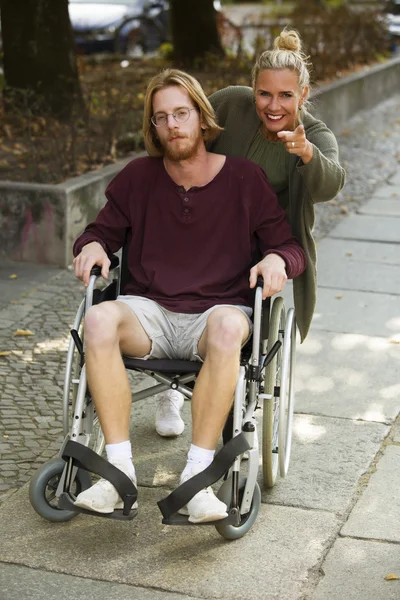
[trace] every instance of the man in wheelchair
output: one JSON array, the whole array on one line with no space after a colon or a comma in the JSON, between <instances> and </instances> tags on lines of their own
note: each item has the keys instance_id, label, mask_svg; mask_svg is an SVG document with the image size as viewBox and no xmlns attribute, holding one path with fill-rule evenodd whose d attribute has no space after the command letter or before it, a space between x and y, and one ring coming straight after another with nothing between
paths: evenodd
<instances>
[{"instance_id":1,"label":"man in wheelchair","mask_svg":"<svg viewBox=\"0 0 400 600\"><path fill-rule=\"evenodd\" d=\"M199 83L192 76L177 70L165 70L149 82L145 98L143 129L148 156L134 159L115 177L106 190L107 204L74 244L75 275L87 285L92 267L98 265L104 278L108 277L111 254L128 244L128 266L130 278L124 296L90 307L85 318L85 353L88 382L105 438L107 459L137 484L129 436L131 392L122 357L183 359L204 362L194 386L192 402L192 441L181 477L181 484L212 464L216 447L232 403L239 370L241 348L250 336L254 289L259 275L264 279L263 297L271 296L283 289L287 279L298 276L305 268L305 255L292 233L274 193L261 168L245 159L231 158L207 152L205 143L219 135L214 112ZM117 490L109 481L102 479L78 495L74 505L100 513L111 513L122 505ZM214 495L210 487L194 495L183 510L192 523L216 521L227 517L227 506Z\"/></svg>"}]
</instances>

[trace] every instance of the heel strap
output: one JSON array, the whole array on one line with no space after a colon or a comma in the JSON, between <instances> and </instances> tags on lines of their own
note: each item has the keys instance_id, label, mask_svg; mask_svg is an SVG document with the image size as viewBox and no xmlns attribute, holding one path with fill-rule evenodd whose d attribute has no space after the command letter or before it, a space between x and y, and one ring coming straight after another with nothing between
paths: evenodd
<instances>
[{"instance_id":1,"label":"heel strap","mask_svg":"<svg viewBox=\"0 0 400 600\"><path fill-rule=\"evenodd\" d=\"M61 457L66 461L72 459L74 465L87 471L97 474L111 483L116 489L124 504L123 514L128 514L132 506L136 502L137 496L137 489L130 478L126 474L106 460L90 449L82 444L69 440L65 446Z\"/></svg>"}]
</instances>

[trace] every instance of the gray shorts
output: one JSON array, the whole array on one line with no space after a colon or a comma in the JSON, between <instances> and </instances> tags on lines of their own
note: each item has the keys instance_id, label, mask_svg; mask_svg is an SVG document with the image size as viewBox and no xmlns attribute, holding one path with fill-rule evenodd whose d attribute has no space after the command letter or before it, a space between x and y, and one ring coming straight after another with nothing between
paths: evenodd
<instances>
[{"instance_id":1,"label":"gray shorts","mask_svg":"<svg viewBox=\"0 0 400 600\"><path fill-rule=\"evenodd\" d=\"M139 296L119 295L116 300L126 304L130 307L138 319L152 343L150 353L144 357L139 357L145 359L175 359L203 361L198 352L198 342L206 326L207 320L212 311L218 308L227 306L236 308L244 314L249 322L250 332L252 331L252 323L250 318L253 310L249 307L224 304L214 306L203 313L195 314L178 313L169 311L152 300Z\"/></svg>"}]
</instances>

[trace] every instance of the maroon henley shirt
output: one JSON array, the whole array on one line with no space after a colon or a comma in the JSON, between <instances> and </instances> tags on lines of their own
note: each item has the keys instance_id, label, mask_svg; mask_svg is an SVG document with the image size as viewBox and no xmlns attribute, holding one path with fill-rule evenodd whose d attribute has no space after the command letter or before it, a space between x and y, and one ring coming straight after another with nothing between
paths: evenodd
<instances>
[{"instance_id":1,"label":"maroon henley shirt","mask_svg":"<svg viewBox=\"0 0 400 600\"><path fill-rule=\"evenodd\" d=\"M200 313L217 304L253 305L254 291L249 289L249 269L267 254L276 253L285 260L288 279L301 274L307 265L304 252L292 232L273 190L261 168L248 160L228 157L220 172L207 185L186 190L172 180L165 169L162 158L140 157L132 161L111 181L105 193L108 201L93 223L89 224L74 245L74 256L78 255L86 244L97 240L109 255L119 250L127 239L129 244L128 265L131 280L127 283L124 294L149 297L170 311L185 313Z\"/></svg>"}]
</instances>

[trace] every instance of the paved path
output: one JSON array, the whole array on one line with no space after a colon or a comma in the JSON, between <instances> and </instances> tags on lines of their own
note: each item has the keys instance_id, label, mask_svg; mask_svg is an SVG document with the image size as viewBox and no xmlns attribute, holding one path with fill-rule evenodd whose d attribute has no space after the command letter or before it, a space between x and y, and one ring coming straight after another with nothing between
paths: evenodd
<instances>
[{"instance_id":1,"label":"paved path","mask_svg":"<svg viewBox=\"0 0 400 600\"><path fill-rule=\"evenodd\" d=\"M68 329L81 296L81 287L69 271L32 271L21 265L7 265L0 270L0 288L8 287L9 299L0 306L0 351L11 353L0 357L1 399L0 478L0 600L69 598L177 600L208 598L252 600L399 600L400 580L386 581L384 577L392 573L400 576L400 427L398 420L400 401L400 171L354 214L346 218L319 243L319 297L311 334L298 350L297 397L292 464L289 475L270 492L264 491L261 509L254 527L244 539L227 543L212 528L175 528L162 526L156 503L177 481L189 442L190 404L185 403L186 432L179 440L159 439L153 429L154 400L135 405L132 438L139 481L140 517L127 524L81 516L66 524L50 524L37 516L29 505L27 483L35 468L58 450L61 440L61 394ZM13 335L17 329L29 329L35 335L23 337Z\"/></svg>"}]
</instances>

